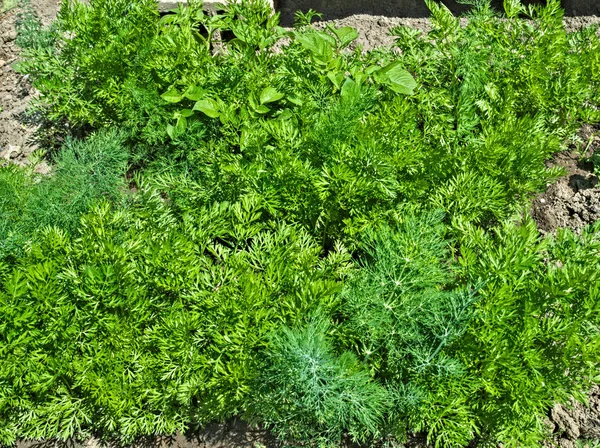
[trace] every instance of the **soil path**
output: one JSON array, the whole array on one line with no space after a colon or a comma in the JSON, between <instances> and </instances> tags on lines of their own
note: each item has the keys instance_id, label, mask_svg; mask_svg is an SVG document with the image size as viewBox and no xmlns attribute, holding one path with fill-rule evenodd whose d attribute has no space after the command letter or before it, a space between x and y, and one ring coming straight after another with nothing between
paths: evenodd
<instances>
[{"instance_id":1,"label":"soil path","mask_svg":"<svg viewBox=\"0 0 600 448\"><path fill-rule=\"evenodd\" d=\"M19 162L23 162L30 153L39 147L36 137L36 132L39 126L34 117L30 116L27 112L29 105L35 94L28 79L15 72L12 66L17 60L19 55L19 50L15 42L17 35L15 25L18 17L16 8L4 13L0 13L0 160L3 158ZM60 3L55 0L33 0L32 5L44 24L49 24L56 16Z\"/></svg>"}]
</instances>

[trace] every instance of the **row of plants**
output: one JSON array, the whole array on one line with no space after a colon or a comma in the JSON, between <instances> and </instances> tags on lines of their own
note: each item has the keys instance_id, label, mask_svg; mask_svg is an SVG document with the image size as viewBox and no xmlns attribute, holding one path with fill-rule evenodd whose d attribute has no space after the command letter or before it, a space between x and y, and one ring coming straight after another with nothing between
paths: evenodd
<instances>
[{"instance_id":1,"label":"row of plants","mask_svg":"<svg viewBox=\"0 0 600 448\"><path fill-rule=\"evenodd\" d=\"M47 154L54 167L50 176L38 175L33 167L0 166L0 442L9 445L17 440L98 436L127 443L138 437L183 431L235 416L266 427L288 444L335 447L346 437L366 445L402 443L413 432L423 432L434 446L494 445L535 446L546 436L545 416L552 404L584 396L600 375L600 223L578 234L565 229L542 237L528 213L528 201L563 172L545 165L555 152L567 148L581 124L600 122L600 42L595 27L567 33L558 0L527 9L515 0L505 0L503 15L478 0L464 25L441 4L428 0L433 30L425 34L406 27L395 28L395 47L364 52L354 44L358 32L348 27L317 30L309 24L316 13L298 14L294 29L283 29L265 1L232 2L224 12L209 16L195 0L161 17L154 0L66 0L54 25L43 29L27 7L21 14L19 42L24 52L17 69L29 75L40 94L37 108L59 129L85 138L68 138Z\"/></svg>"}]
</instances>

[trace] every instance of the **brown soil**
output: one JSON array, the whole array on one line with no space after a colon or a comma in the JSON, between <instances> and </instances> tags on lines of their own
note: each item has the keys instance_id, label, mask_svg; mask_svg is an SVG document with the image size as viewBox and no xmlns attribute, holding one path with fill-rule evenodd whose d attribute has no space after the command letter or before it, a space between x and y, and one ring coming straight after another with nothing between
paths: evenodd
<instances>
[{"instance_id":1,"label":"brown soil","mask_svg":"<svg viewBox=\"0 0 600 448\"><path fill-rule=\"evenodd\" d=\"M590 126L584 126L579 133L581 149L573 148L566 152L557 154L550 165L566 168L567 174L548 187L547 191L537 196L533 201L532 214L540 230L544 232L553 232L558 228L569 228L579 233L586 226L600 220L600 188L598 176L594 172L594 165L587 160L596 151L600 151L600 130Z\"/></svg>"},{"instance_id":2,"label":"brown soil","mask_svg":"<svg viewBox=\"0 0 600 448\"><path fill-rule=\"evenodd\" d=\"M7 159L17 162L24 162L29 154L39 147L35 134L39 127L39 123L27 113L29 105L35 94L27 78L15 72L12 66L17 59L20 51L14 42L17 36L15 25L17 18L17 10L14 9L0 15L0 159ZM59 7L57 0L35 0L30 2L39 16L46 25L55 17Z\"/></svg>"},{"instance_id":3,"label":"brown soil","mask_svg":"<svg viewBox=\"0 0 600 448\"><path fill-rule=\"evenodd\" d=\"M553 434L553 440L545 445L549 447L572 448L577 447L576 442L583 440L600 440L600 387L596 386L589 394L589 401L587 405L579 403L574 400L567 406L557 405L551 410L550 417L549 426Z\"/></svg>"}]
</instances>

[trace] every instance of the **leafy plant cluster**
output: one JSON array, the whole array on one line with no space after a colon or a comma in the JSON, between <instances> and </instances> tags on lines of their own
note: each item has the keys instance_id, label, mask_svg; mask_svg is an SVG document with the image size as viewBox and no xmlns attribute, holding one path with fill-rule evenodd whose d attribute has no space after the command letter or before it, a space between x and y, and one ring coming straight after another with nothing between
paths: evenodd
<instances>
[{"instance_id":1,"label":"leafy plant cluster","mask_svg":"<svg viewBox=\"0 0 600 448\"><path fill-rule=\"evenodd\" d=\"M84 428L126 440L142 434L172 433L190 422L203 423L228 416L241 409L257 357L266 344L266 335L276 327L301 321L304 314L320 308L329 313L336 303L337 279L347 268L348 256L341 251L322 258L319 246L303 231L282 223L261 222L261 205L249 199L236 204L220 203L177 219L158 193L145 189L127 211L117 210L104 201L82 220L79 238L74 239L58 228L48 228L16 268L2 267L2 368L1 373L2 439L9 442L16 434L34 438L69 437Z\"/></svg>"},{"instance_id":2,"label":"leafy plant cluster","mask_svg":"<svg viewBox=\"0 0 600 448\"><path fill-rule=\"evenodd\" d=\"M316 30L305 25L288 32L277 25L277 17L259 1L232 5L224 15L208 16L196 2L160 19L153 1L97 0L88 6L68 1L60 12L55 46L28 50L21 68L31 74L50 115L84 127L117 124L126 128L137 145L133 157L145 161L155 180L181 207L206 205L216 201L235 201L247 194L258 194L271 205L272 213L303 225L329 248L340 235L352 247L356 235L375 222L386 222L390 210L402 202L426 202L460 218L486 225L508 217L526 196L543 188L556 173L542 164L574 129L580 119L591 121L598 117L598 40L592 29L566 34L561 21L562 14L556 2L532 12L534 21L519 20L523 8L512 2L507 3L508 20L501 20L483 3L464 28L446 9L431 1L433 31L424 37L407 28L398 29L397 51L381 50L365 54L348 49L358 34L351 28ZM228 33L236 37L225 43L215 37Z\"/></svg>"},{"instance_id":3,"label":"leafy plant cluster","mask_svg":"<svg viewBox=\"0 0 600 448\"><path fill-rule=\"evenodd\" d=\"M563 147L581 124L600 121L600 42L593 28L567 34L558 1L527 9L514 0L506 0L502 17L485 2L477 2L464 25L440 4L428 0L433 28L428 34L398 27L395 48L365 52L355 47L356 29L327 27L320 32L309 25L312 13L298 15L295 29L279 28L278 17L261 1L232 2L224 12L209 16L195 0L161 17L153 0L68 0L51 29L42 30L32 17L22 21L20 40L25 55L18 69L30 75L41 94L38 106L48 117L89 135L83 140L69 140L56 156L51 176L37 175L33 168L0 167L0 442L9 444L20 438L66 438L94 435L128 442L140 436L181 431L236 415L267 427L287 443L314 446L338 445L344 437L366 444L403 442L411 432L424 432L434 446L492 445L533 446L545 436L544 415L552 404L583 396L600 374L600 223L576 235L567 230L541 237L526 210L527 200L561 173L544 162Z\"/></svg>"},{"instance_id":4,"label":"leafy plant cluster","mask_svg":"<svg viewBox=\"0 0 600 448\"><path fill-rule=\"evenodd\" d=\"M40 153L35 156L32 164L24 168L11 164L0 165L0 259L11 256L17 256L37 232L45 227L56 226L73 235L78 235L80 217L98 200L104 198L117 202L123 201L126 188L125 175L128 166L129 152L121 135L116 130L90 136L85 142L73 140L68 141L54 161L52 177L36 173L36 163L40 161Z\"/></svg>"}]
</instances>

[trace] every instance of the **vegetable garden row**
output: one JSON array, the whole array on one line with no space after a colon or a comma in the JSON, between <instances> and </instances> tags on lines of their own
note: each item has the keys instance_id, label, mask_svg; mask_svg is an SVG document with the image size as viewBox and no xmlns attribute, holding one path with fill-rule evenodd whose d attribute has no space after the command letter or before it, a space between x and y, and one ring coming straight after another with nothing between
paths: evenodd
<instances>
[{"instance_id":1,"label":"vegetable garden row","mask_svg":"<svg viewBox=\"0 0 600 448\"><path fill-rule=\"evenodd\" d=\"M65 0L55 23L43 29L29 11L22 14L18 41L24 52L17 70L28 75L40 93L37 108L55 129L54 146L35 154L27 167L6 163L0 167L0 443L12 444L17 440L97 436L127 443L140 436L173 433L234 416L266 427L288 444L337 447L346 436L364 445L401 442L412 432L424 432L434 446L535 446L548 435L543 420L553 404L584 397L600 375L600 223L577 234L567 229L542 235L530 215L531 198L564 173L546 162L573 143L579 127L600 123L600 41L594 27L567 33L558 0L548 0L546 7L523 7L518 0L505 0L502 16L479 0L464 25L439 3L428 0L433 29L426 33L398 26L395 47L364 52L354 46L357 30L329 26L320 32L309 24L316 13L297 14L294 29L283 29L267 3L258 0L232 4L220 15L206 15L198 1L161 16L154 0ZM42 176L33 169L43 156L52 163L52 174ZM587 155L586 162L599 164L598 155Z\"/></svg>"}]
</instances>

